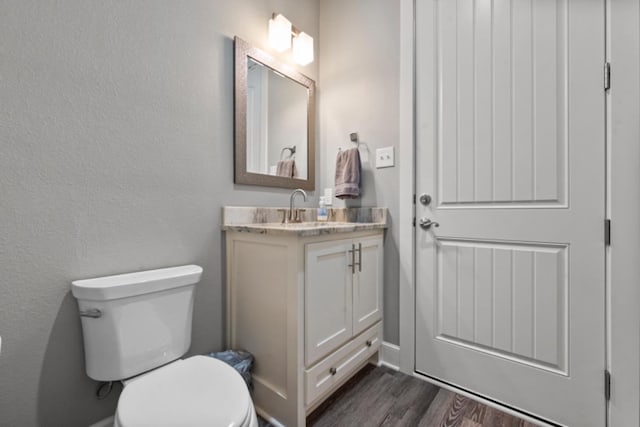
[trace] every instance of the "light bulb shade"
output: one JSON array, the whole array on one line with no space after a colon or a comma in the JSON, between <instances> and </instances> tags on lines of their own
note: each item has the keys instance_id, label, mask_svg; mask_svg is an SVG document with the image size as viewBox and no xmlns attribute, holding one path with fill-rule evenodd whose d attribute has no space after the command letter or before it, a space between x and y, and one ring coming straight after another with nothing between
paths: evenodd
<instances>
[{"instance_id":1,"label":"light bulb shade","mask_svg":"<svg viewBox=\"0 0 640 427\"><path fill-rule=\"evenodd\" d=\"M293 40L293 57L295 62L301 65L306 65L314 61L314 57L313 38L304 32L300 32Z\"/></svg>"},{"instance_id":2,"label":"light bulb shade","mask_svg":"<svg viewBox=\"0 0 640 427\"><path fill-rule=\"evenodd\" d=\"M290 21L282 15L278 14L273 18L269 20L269 43L276 51L281 52L291 48L291 41L292 25Z\"/></svg>"}]
</instances>

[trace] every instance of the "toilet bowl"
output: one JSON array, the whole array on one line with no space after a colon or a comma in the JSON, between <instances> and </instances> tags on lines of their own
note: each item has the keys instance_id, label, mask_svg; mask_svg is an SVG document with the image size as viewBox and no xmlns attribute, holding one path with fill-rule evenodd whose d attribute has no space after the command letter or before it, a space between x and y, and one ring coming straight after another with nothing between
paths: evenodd
<instances>
[{"instance_id":1,"label":"toilet bowl","mask_svg":"<svg viewBox=\"0 0 640 427\"><path fill-rule=\"evenodd\" d=\"M244 380L234 369L222 361L207 356L194 356L183 360L179 360L135 379L127 381L119 399L114 427L131 427L150 426L165 427L183 426L188 427L211 426L258 427L257 419L251 399Z\"/></svg>"},{"instance_id":2,"label":"toilet bowl","mask_svg":"<svg viewBox=\"0 0 640 427\"><path fill-rule=\"evenodd\" d=\"M194 265L184 266L82 280L72 282L72 292L78 301L83 334L87 375L97 381L123 381L124 387L119 399L114 423L115 427L218 427L258 427L257 417L249 392L242 376L225 362L206 356L196 356L180 359L190 347L194 289L202 274L202 268Z\"/></svg>"}]
</instances>

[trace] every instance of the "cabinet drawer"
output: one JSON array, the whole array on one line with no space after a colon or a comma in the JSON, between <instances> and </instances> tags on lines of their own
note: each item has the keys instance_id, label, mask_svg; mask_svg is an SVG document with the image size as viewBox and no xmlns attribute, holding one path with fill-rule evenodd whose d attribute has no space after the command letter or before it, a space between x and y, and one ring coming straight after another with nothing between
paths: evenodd
<instances>
[{"instance_id":1,"label":"cabinet drawer","mask_svg":"<svg viewBox=\"0 0 640 427\"><path fill-rule=\"evenodd\" d=\"M305 399L305 405L308 406L313 403L343 379L354 373L354 369L364 362L378 350L381 344L382 334L382 330L381 323L378 323L331 354L312 368L305 371L305 384L306 388Z\"/></svg>"}]
</instances>

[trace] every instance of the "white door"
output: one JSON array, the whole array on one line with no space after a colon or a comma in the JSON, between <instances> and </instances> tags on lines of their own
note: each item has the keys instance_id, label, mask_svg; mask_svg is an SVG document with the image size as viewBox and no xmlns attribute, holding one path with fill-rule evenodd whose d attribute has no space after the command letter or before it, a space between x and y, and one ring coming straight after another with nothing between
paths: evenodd
<instances>
[{"instance_id":1,"label":"white door","mask_svg":"<svg viewBox=\"0 0 640 427\"><path fill-rule=\"evenodd\" d=\"M305 300L305 338L306 342L305 361L305 366L310 366L324 356L349 340L352 336L353 327L352 320L352 269L353 247L351 239L306 244Z\"/></svg>"},{"instance_id":2,"label":"white door","mask_svg":"<svg viewBox=\"0 0 640 427\"><path fill-rule=\"evenodd\" d=\"M354 241L357 257L357 267L353 276L353 334L357 335L382 319L383 295L383 239L381 235L367 238L359 239Z\"/></svg>"},{"instance_id":3,"label":"white door","mask_svg":"<svg viewBox=\"0 0 640 427\"><path fill-rule=\"evenodd\" d=\"M417 202L416 216L438 222L441 227L425 230L416 225L416 371L556 423L579 427L605 425L604 371L605 367L604 298L605 294L605 95L603 87L605 0L421 0L416 2L416 100L417 104L416 191L433 197L427 206Z\"/></svg>"}]
</instances>

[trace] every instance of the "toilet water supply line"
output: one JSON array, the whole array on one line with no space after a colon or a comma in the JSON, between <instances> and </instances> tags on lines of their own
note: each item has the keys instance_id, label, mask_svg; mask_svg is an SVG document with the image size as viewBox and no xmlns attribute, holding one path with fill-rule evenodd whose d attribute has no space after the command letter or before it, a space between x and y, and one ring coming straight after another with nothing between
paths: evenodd
<instances>
[{"instance_id":1,"label":"toilet water supply line","mask_svg":"<svg viewBox=\"0 0 640 427\"><path fill-rule=\"evenodd\" d=\"M113 388L113 381L110 381L106 382L100 382L97 387L96 392L96 397L98 400L102 400L109 396Z\"/></svg>"}]
</instances>

